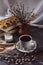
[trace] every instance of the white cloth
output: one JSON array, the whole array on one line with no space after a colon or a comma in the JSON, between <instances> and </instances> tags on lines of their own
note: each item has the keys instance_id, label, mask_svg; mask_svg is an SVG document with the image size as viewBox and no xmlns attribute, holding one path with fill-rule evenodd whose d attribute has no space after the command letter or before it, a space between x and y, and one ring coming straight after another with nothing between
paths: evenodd
<instances>
[{"instance_id":1,"label":"white cloth","mask_svg":"<svg viewBox=\"0 0 43 65\"><path fill-rule=\"evenodd\" d=\"M9 17L13 15L9 12L9 8L10 8L8 0L0 0L0 21Z\"/></svg>"}]
</instances>

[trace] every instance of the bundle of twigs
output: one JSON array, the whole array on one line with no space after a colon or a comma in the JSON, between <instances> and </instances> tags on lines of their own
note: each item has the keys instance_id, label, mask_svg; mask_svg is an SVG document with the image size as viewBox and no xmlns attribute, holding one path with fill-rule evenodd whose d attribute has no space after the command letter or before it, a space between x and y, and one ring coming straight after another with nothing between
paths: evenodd
<instances>
[{"instance_id":1,"label":"bundle of twigs","mask_svg":"<svg viewBox=\"0 0 43 65\"><path fill-rule=\"evenodd\" d=\"M35 16L33 12L34 9L31 12L25 11L25 7L24 7L24 4L21 3L19 4L17 3L16 7L15 5L11 7L10 7L10 10L9 10L15 16L19 19L19 22L21 22L21 23L30 23L30 21L34 19ZM31 14L33 15L31 16ZM28 8L27 9L28 10ZM33 13L33 14L32 13Z\"/></svg>"}]
</instances>

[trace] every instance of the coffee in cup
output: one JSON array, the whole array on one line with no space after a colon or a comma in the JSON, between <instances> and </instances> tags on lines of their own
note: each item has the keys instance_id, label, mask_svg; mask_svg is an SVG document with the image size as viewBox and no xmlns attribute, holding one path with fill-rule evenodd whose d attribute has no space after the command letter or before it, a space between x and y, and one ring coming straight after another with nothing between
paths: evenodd
<instances>
[{"instance_id":1,"label":"coffee in cup","mask_svg":"<svg viewBox=\"0 0 43 65\"><path fill-rule=\"evenodd\" d=\"M19 40L23 48L26 50L32 49L33 46L34 48L34 43L32 43L33 39L32 41L32 36L28 35L21 35L19 38Z\"/></svg>"}]
</instances>

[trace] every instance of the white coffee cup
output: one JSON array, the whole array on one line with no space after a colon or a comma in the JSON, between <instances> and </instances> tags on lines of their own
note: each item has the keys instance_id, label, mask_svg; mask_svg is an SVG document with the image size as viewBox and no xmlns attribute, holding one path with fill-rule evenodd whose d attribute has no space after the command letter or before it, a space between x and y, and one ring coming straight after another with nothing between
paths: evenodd
<instances>
[{"instance_id":1,"label":"white coffee cup","mask_svg":"<svg viewBox=\"0 0 43 65\"><path fill-rule=\"evenodd\" d=\"M31 35L21 35L19 38L19 40L22 46L25 50L29 50L33 48L34 47L34 43L31 42L33 42L32 37Z\"/></svg>"}]
</instances>

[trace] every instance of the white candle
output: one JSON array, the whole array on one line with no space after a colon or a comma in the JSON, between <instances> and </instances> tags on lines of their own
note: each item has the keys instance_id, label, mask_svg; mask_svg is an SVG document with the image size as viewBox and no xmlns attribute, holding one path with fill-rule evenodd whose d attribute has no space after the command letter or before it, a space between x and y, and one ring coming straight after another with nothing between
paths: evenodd
<instances>
[{"instance_id":1,"label":"white candle","mask_svg":"<svg viewBox=\"0 0 43 65\"><path fill-rule=\"evenodd\" d=\"M5 34L5 41L10 42L13 40L13 35L9 34Z\"/></svg>"}]
</instances>

